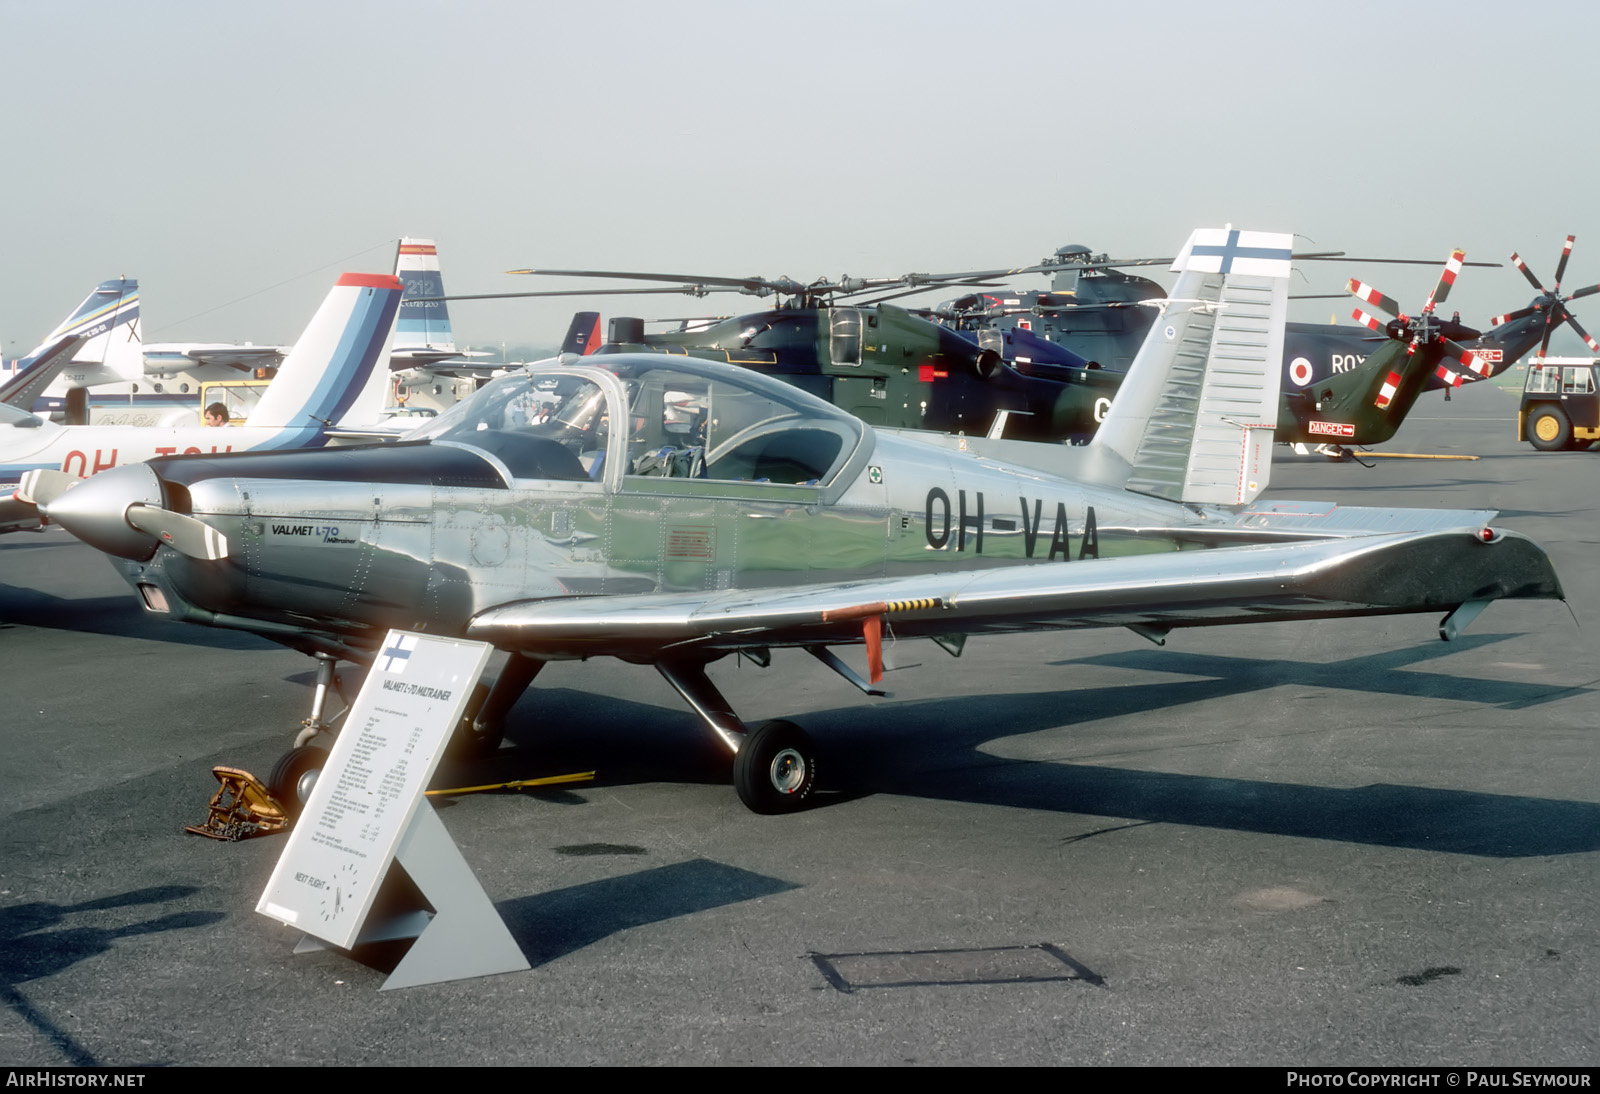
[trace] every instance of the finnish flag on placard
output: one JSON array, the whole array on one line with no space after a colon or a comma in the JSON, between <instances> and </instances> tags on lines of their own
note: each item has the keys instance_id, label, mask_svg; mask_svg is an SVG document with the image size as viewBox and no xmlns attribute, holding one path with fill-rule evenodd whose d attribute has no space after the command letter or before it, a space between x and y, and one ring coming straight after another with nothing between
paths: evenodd
<instances>
[{"instance_id":1,"label":"finnish flag on placard","mask_svg":"<svg viewBox=\"0 0 1600 1094\"><path fill-rule=\"evenodd\" d=\"M1223 229L1196 229L1172 265L1172 272L1190 270L1205 273L1236 274L1286 278L1290 276L1290 262L1292 251L1292 234Z\"/></svg>"},{"instance_id":2,"label":"finnish flag on placard","mask_svg":"<svg viewBox=\"0 0 1600 1094\"><path fill-rule=\"evenodd\" d=\"M395 641L387 645L381 650L378 660L378 668L384 673L398 675L403 673L411 655L418 643L418 637L414 635L401 635L396 637Z\"/></svg>"}]
</instances>

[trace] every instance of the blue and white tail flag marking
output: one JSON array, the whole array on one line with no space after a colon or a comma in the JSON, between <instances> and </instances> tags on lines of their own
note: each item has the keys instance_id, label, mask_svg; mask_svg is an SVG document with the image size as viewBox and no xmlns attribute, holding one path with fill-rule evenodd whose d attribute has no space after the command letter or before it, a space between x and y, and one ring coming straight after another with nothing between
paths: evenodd
<instances>
[{"instance_id":1,"label":"blue and white tail flag marking","mask_svg":"<svg viewBox=\"0 0 1600 1094\"><path fill-rule=\"evenodd\" d=\"M1211 273L1250 275L1273 278L1289 276L1293 235L1226 229L1196 229L1171 267L1172 272L1192 271Z\"/></svg>"},{"instance_id":2,"label":"blue and white tail flag marking","mask_svg":"<svg viewBox=\"0 0 1600 1094\"><path fill-rule=\"evenodd\" d=\"M273 447L294 447L311 443L326 425L368 425L381 420L387 395L389 371L381 366L387 357L403 289L400 281L391 275L343 274L285 360L274 381L247 420L246 426L283 427L292 435Z\"/></svg>"},{"instance_id":3,"label":"blue and white tail flag marking","mask_svg":"<svg viewBox=\"0 0 1600 1094\"><path fill-rule=\"evenodd\" d=\"M426 350L453 355L456 350L446 302L442 300L416 300L415 297L438 297L443 295L442 277L434 240L402 238L399 243L394 272L405 288L400 307L394 346L395 355L403 358L409 350Z\"/></svg>"}]
</instances>

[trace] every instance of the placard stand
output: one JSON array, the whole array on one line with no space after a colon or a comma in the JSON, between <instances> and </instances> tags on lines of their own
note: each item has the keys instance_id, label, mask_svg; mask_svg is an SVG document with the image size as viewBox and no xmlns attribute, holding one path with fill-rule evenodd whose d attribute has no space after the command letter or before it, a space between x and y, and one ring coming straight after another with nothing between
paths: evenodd
<instances>
[{"instance_id":1,"label":"placard stand","mask_svg":"<svg viewBox=\"0 0 1600 1094\"><path fill-rule=\"evenodd\" d=\"M326 948L349 950L360 944L409 938L417 939L383 986L383 990L526 969L529 964L445 828L423 795L493 649L490 645L391 630L363 686L257 906L257 911L308 932L295 952Z\"/></svg>"},{"instance_id":2,"label":"placard stand","mask_svg":"<svg viewBox=\"0 0 1600 1094\"><path fill-rule=\"evenodd\" d=\"M386 990L529 969L528 961L431 806L424 802L413 818L393 861L404 870L401 876L391 869L354 945L412 938L416 940L379 990ZM295 954L336 947L308 933L295 948ZM432 917L420 901L433 909Z\"/></svg>"}]
</instances>

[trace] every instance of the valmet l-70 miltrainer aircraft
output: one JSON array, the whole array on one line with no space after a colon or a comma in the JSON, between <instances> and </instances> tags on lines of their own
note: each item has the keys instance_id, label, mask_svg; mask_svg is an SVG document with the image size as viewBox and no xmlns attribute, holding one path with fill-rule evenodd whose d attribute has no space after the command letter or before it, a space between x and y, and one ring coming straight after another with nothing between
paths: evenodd
<instances>
[{"instance_id":1,"label":"valmet l-70 miltrainer aircraft","mask_svg":"<svg viewBox=\"0 0 1600 1094\"><path fill-rule=\"evenodd\" d=\"M1176 260L1177 284L1093 443L1080 448L874 429L792 386L728 365L656 354L560 359L493 382L402 444L321 452L166 459L100 474L61 492L43 482L30 491L54 522L113 556L150 611L203 624L252 631L319 657L319 687L304 737L323 729L321 707L336 659L372 660L392 627L487 640L511 655L466 732L496 743L507 711L547 661L607 656L653 664L735 754L734 779L742 801L758 812L789 812L811 796L817 770L809 736L786 720L747 730L704 672L707 663L739 651L763 663L771 646L802 647L867 691L880 679L882 634L931 637L957 652L961 635L1040 628L1123 626L1157 641L1185 626L1436 611L1449 638L1496 597L1563 597L1544 551L1520 535L1487 526L1491 512L1371 509L1255 500L1268 481L1281 363L1290 235L1196 231ZM289 799L302 792L325 752L305 739L280 762L271 782ZM829 647L864 643L871 681L859 678Z\"/></svg>"}]
</instances>

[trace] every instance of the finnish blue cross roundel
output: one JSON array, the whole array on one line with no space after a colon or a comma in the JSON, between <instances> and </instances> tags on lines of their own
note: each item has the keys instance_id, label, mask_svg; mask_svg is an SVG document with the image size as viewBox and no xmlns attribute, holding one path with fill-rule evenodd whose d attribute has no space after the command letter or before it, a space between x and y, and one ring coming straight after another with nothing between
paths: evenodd
<instances>
[{"instance_id":1,"label":"finnish blue cross roundel","mask_svg":"<svg viewBox=\"0 0 1600 1094\"><path fill-rule=\"evenodd\" d=\"M379 667L381 672L397 675L403 673L412 652L417 646L418 638L414 635L404 635L397 638L395 642L382 650L379 657Z\"/></svg>"},{"instance_id":2,"label":"finnish blue cross roundel","mask_svg":"<svg viewBox=\"0 0 1600 1094\"><path fill-rule=\"evenodd\" d=\"M1229 230L1226 242L1221 245L1195 245L1192 253L1196 255L1219 256L1221 260L1220 272L1225 274L1231 272L1236 258L1287 259L1289 256L1284 249L1264 247L1243 247L1239 246L1240 230Z\"/></svg>"}]
</instances>

